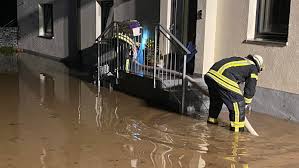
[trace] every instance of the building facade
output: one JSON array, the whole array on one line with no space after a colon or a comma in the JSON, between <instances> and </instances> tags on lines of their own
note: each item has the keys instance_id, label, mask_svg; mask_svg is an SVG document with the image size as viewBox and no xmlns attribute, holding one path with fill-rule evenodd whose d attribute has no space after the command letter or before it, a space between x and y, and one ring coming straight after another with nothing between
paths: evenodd
<instances>
[{"instance_id":1,"label":"building facade","mask_svg":"<svg viewBox=\"0 0 299 168\"><path fill-rule=\"evenodd\" d=\"M105 28L108 25L113 21L122 21L130 19L138 19L150 27L159 22L159 0L148 1L146 0L106 0L104 1L96 0L18 0L18 15L19 33L20 37L18 47L37 54L59 59L76 56L79 50L83 50L92 46L97 38Z\"/></svg>"},{"instance_id":2,"label":"building facade","mask_svg":"<svg viewBox=\"0 0 299 168\"><path fill-rule=\"evenodd\" d=\"M70 0L41 0L37 1L33 0L18 0L18 4L22 4L18 8L18 16L19 34L20 38L18 44L19 48L43 55L50 56L53 58L61 59L70 56L75 55L78 49L77 21L78 10L77 9L77 2Z\"/></svg>"},{"instance_id":3,"label":"building facade","mask_svg":"<svg viewBox=\"0 0 299 168\"><path fill-rule=\"evenodd\" d=\"M202 19L197 20L197 29L196 44L199 51L196 57L195 72L202 74L206 73L213 63L221 59L232 56L246 56L249 54L258 54L263 56L266 69L259 76L258 86L253 104L253 110L265 113L290 120L299 121L299 74L296 68L299 64L299 45L297 42L299 39L299 5L298 1L292 0L268 0L251 0L239 1L227 0L223 1L215 0L198 0L198 11L202 10Z\"/></svg>"},{"instance_id":4,"label":"building facade","mask_svg":"<svg viewBox=\"0 0 299 168\"><path fill-rule=\"evenodd\" d=\"M254 110L292 120L299 121L299 74L295 67L299 64L299 44L295 42L299 40L299 2L292 0L247 0L241 1L227 0L223 1L217 0L113 0L79 0L75 1L69 0L18 0L18 14L18 21L20 32L19 48L31 51L60 59L77 55L79 50L83 50L93 45L96 39L111 21L122 21L130 19L136 19L153 31L153 26L159 23L170 31L185 45L189 42L193 42L196 46L198 52L195 57L195 65L194 72L201 75L206 73L213 63L221 59L232 56L246 56L250 54L258 54L264 57L266 69L259 77L257 92L253 104Z\"/></svg>"}]
</instances>

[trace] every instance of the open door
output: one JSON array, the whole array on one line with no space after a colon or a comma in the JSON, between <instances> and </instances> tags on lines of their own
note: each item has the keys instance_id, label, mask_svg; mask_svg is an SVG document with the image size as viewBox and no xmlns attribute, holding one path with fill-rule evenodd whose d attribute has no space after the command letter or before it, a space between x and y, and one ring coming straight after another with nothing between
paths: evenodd
<instances>
[{"instance_id":1,"label":"open door","mask_svg":"<svg viewBox=\"0 0 299 168\"><path fill-rule=\"evenodd\" d=\"M195 47L196 33L197 13L197 0L172 0L171 3L171 19L170 30L186 47L188 43L192 43ZM194 70L194 66L195 56L187 62L187 74L193 74Z\"/></svg>"},{"instance_id":2,"label":"open door","mask_svg":"<svg viewBox=\"0 0 299 168\"><path fill-rule=\"evenodd\" d=\"M113 0L107 0L103 1L99 1L101 2L100 6L101 4L101 22L102 20L101 28L102 32L104 31L107 26L109 26L109 23L107 23L109 16L111 17L110 15L114 13L112 12L111 12L113 5Z\"/></svg>"}]
</instances>

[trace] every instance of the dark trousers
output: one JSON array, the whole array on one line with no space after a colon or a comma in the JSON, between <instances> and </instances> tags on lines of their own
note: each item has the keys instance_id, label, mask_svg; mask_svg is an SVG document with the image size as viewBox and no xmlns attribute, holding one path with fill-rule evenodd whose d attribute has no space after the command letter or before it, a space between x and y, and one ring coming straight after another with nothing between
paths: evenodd
<instances>
[{"instance_id":1,"label":"dark trousers","mask_svg":"<svg viewBox=\"0 0 299 168\"><path fill-rule=\"evenodd\" d=\"M207 76L204 77L206 84L207 84L210 97L209 116L210 118L217 119L222 108L223 103L226 105L229 111L229 116L231 123L231 127L240 128L244 128L245 112L245 103L244 98L243 96L228 90L218 85L214 80Z\"/></svg>"}]
</instances>

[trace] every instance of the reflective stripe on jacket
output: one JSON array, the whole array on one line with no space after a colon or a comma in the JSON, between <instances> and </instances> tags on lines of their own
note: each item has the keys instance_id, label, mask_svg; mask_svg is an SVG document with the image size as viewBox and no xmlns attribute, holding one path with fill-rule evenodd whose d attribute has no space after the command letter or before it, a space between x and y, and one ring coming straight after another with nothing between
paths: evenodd
<instances>
[{"instance_id":1,"label":"reflective stripe on jacket","mask_svg":"<svg viewBox=\"0 0 299 168\"><path fill-rule=\"evenodd\" d=\"M115 37L127 43L132 46L136 44L135 43L134 40L127 35L122 33L117 33L119 34L114 35L114 39Z\"/></svg>"},{"instance_id":2,"label":"reflective stripe on jacket","mask_svg":"<svg viewBox=\"0 0 299 168\"><path fill-rule=\"evenodd\" d=\"M246 103L251 103L252 101L252 97L253 97L255 93L255 89L258 78L258 70L254 62L245 58L239 57L230 57L232 58L227 58L219 61L214 64L211 68L206 75L213 79L215 81L222 87L238 94L243 95ZM243 83L245 81L244 94L242 92L239 86L239 83Z\"/></svg>"}]
</instances>

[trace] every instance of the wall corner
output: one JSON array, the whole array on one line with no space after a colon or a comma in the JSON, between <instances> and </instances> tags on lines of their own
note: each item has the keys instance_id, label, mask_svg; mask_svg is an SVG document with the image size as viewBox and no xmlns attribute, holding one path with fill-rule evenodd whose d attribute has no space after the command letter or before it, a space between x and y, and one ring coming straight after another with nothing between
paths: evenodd
<instances>
[{"instance_id":1,"label":"wall corner","mask_svg":"<svg viewBox=\"0 0 299 168\"><path fill-rule=\"evenodd\" d=\"M198 0L198 10L202 10L203 18L203 19L197 21L197 27L196 44L198 52L196 56L195 73L203 74L207 72L212 65L213 65L215 56L215 43L216 35L217 17L217 13L218 5L217 0Z\"/></svg>"}]
</instances>

